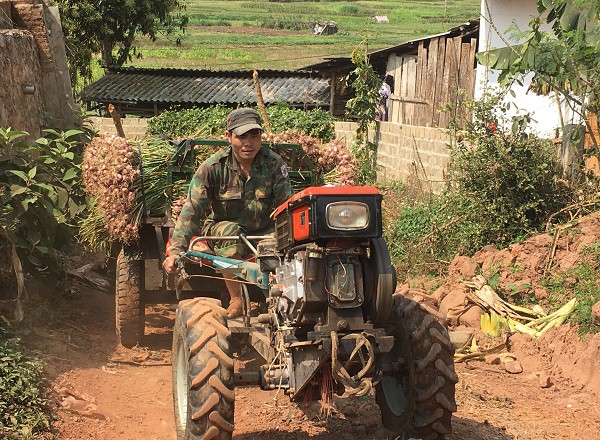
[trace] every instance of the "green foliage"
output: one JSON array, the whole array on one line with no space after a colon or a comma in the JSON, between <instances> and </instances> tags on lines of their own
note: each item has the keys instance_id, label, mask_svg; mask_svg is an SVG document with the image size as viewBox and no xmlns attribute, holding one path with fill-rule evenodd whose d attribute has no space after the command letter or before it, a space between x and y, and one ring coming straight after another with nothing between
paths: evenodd
<instances>
[{"instance_id":1,"label":"green foliage","mask_svg":"<svg viewBox=\"0 0 600 440\"><path fill-rule=\"evenodd\" d=\"M359 10L359 9L357 6L353 5L342 5L340 8L340 13L345 14L353 15L358 14Z\"/></svg>"},{"instance_id":2,"label":"green foliage","mask_svg":"<svg viewBox=\"0 0 600 440\"><path fill-rule=\"evenodd\" d=\"M482 237L488 243L503 246L536 230L547 220L549 215L559 210L571 201L566 188L559 181L560 171L551 142L527 133L528 116L516 116L508 120L504 115L506 108L499 105L499 96L487 96L471 106L474 115L473 122L468 122L464 140L456 143L452 151L452 173L453 197L459 201L471 201L477 204L477 208Z\"/></svg>"},{"instance_id":3,"label":"green foliage","mask_svg":"<svg viewBox=\"0 0 600 440\"><path fill-rule=\"evenodd\" d=\"M151 119L148 126L148 135L155 135L164 134L174 138L189 137L198 137L213 138L223 136L226 130L226 117L232 109L220 105L209 107L210 108L167 111ZM330 141L334 136L334 118L326 111L318 108L306 111L291 108L283 102L267 108L267 112L272 128L276 133L292 129L320 139L326 142Z\"/></svg>"},{"instance_id":4,"label":"green foliage","mask_svg":"<svg viewBox=\"0 0 600 440\"><path fill-rule=\"evenodd\" d=\"M271 19L261 22L261 27L273 29L282 29L299 30L310 29L310 23L287 17L283 17L279 18Z\"/></svg>"},{"instance_id":5,"label":"green foliage","mask_svg":"<svg viewBox=\"0 0 600 440\"><path fill-rule=\"evenodd\" d=\"M468 201L460 202L451 198L447 193L439 196L420 200L407 204L399 209L393 222L387 227L385 232L393 261L404 275L409 276L427 274L438 274L444 271L456 253L471 254L487 243L481 233L481 226L476 215L477 207L474 202Z\"/></svg>"},{"instance_id":6,"label":"green foliage","mask_svg":"<svg viewBox=\"0 0 600 440\"><path fill-rule=\"evenodd\" d=\"M140 0L123 2L115 0L100 1L94 0L57 0L61 15L63 30L66 40L68 58L72 82L76 84L78 76L91 80L92 70L91 66L95 54L100 53L102 66L122 65L134 55L138 55L136 37L140 35L148 36L153 42L160 33L171 35L177 29L184 30L188 20L186 16L176 15L185 7L181 0L162 0L158 1Z\"/></svg>"},{"instance_id":7,"label":"green foliage","mask_svg":"<svg viewBox=\"0 0 600 440\"><path fill-rule=\"evenodd\" d=\"M53 417L50 412L49 403L44 395L45 385L42 373L42 362L28 359L23 353L21 348L14 339L2 340L0 337L0 437L8 439L27 439L36 438L37 435L50 430Z\"/></svg>"},{"instance_id":8,"label":"green foliage","mask_svg":"<svg viewBox=\"0 0 600 440\"><path fill-rule=\"evenodd\" d=\"M500 71L499 80L504 84L521 80L523 74L533 71L534 77L530 87L534 92L545 95L555 91L568 102L572 110L587 118L587 110L597 114L600 110L600 70L598 60L600 56L600 2L593 0L572 1L568 0L537 0L538 10L544 17L537 17L530 21L528 29L523 32L516 32L514 36L521 43L512 47L492 50L478 56L481 63Z\"/></svg>"},{"instance_id":9,"label":"green foliage","mask_svg":"<svg viewBox=\"0 0 600 440\"><path fill-rule=\"evenodd\" d=\"M352 53L351 58L356 68L346 77L347 84L354 90L354 97L349 100L346 105L346 112L349 117L357 120L358 125L355 140L353 147L353 152L361 165L358 182L365 185L374 182L376 178L376 168L375 164L376 152L376 145L368 141L368 135L369 127L375 125L375 108L380 99L379 90L382 84L382 80L377 74L369 62L367 53L368 47L365 39Z\"/></svg>"},{"instance_id":10,"label":"green foliage","mask_svg":"<svg viewBox=\"0 0 600 440\"><path fill-rule=\"evenodd\" d=\"M502 116L506 109L498 106L499 97L488 97L470 106L474 116L466 131L457 133L459 141L452 147L452 163L448 187L440 196L420 197L416 202L406 201L396 211L400 215L385 229L394 261L402 271L413 275L442 272L456 253L469 255L487 245L502 247L519 240L541 228L550 215L572 202L572 194L559 183L559 170L551 144L527 133L528 117L516 117L509 121Z\"/></svg>"},{"instance_id":11,"label":"green foliage","mask_svg":"<svg viewBox=\"0 0 600 440\"><path fill-rule=\"evenodd\" d=\"M575 296L578 302L574 312L569 317L569 321L580 325L580 333L600 333L600 325L594 323L591 313L592 308L600 299L600 242L596 242L582 253L582 261L575 267L552 277L548 277L542 281L548 292L548 299L556 308Z\"/></svg>"},{"instance_id":12,"label":"green foliage","mask_svg":"<svg viewBox=\"0 0 600 440\"><path fill-rule=\"evenodd\" d=\"M47 137L38 138L31 146L25 139L28 135L24 132L0 129L0 224L5 226L20 255L36 266L57 268L59 263L57 250L68 243L73 231L75 220L85 208L83 192L80 186L81 146L80 139L83 131L73 129L63 133L52 129L43 130Z\"/></svg>"},{"instance_id":13,"label":"green foliage","mask_svg":"<svg viewBox=\"0 0 600 440\"><path fill-rule=\"evenodd\" d=\"M150 135L167 135L174 138L195 137L211 137L220 136L224 134L226 130L226 120L227 116L231 110L221 105L201 109L190 109L166 111L159 115L153 118L149 121L147 133Z\"/></svg>"},{"instance_id":14,"label":"green foliage","mask_svg":"<svg viewBox=\"0 0 600 440\"><path fill-rule=\"evenodd\" d=\"M319 139L324 142L329 142L335 137L334 124L335 118L327 111L320 108L311 109L306 111L299 109L290 108L285 102L280 102L273 106L267 107L267 113L273 131L277 133L289 130L295 130L299 132L303 132L308 135Z\"/></svg>"}]
</instances>

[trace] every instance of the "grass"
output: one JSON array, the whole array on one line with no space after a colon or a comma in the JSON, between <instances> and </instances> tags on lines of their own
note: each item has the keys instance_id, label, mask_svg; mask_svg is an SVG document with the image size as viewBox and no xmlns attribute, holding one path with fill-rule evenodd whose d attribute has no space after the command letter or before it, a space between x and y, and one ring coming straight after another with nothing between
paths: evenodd
<instances>
[{"instance_id":1,"label":"grass","mask_svg":"<svg viewBox=\"0 0 600 440\"><path fill-rule=\"evenodd\" d=\"M161 35L155 42L143 38L138 41L142 57L132 60L129 65L140 67L170 67L226 69L294 69L318 62L328 56L348 56L363 38L368 38L369 48L374 50L399 44L417 38L438 33L478 16L480 0L432 1L390 0L386 1L302 1L280 3L263 0L238 1L234 0L188 0L186 12L190 20L187 31L182 37L180 46L175 45L174 38ZM310 22L327 20L337 21L339 29L337 34L329 36L314 36L309 29L302 29L303 25ZM391 23L379 24L373 22L373 15L387 15ZM264 29L276 22L281 29Z\"/></svg>"}]
</instances>

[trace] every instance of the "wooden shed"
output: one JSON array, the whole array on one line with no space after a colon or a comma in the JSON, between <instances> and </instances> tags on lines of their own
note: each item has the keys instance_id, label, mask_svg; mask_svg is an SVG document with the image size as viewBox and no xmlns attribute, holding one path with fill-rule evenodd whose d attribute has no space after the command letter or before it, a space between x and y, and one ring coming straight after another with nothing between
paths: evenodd
<instances>
[{"instance_id":1,"label":"wooden shed","mask_svg":"<svg viewBox=\"0 0 600 440\"><path fill-rule=\"evenodd\" d=\"M478 45L479 20L455 28L445 33L414 41L393 51L387 49L383 51L388 55L387 60L386 73L394 77L394 88L388 112L390 121L410 125L448 127L451 120L463 121L467 115L464 106L460 106L461 101L472 100L474 96L476 72L476 56ZM372 57L378 56L377 51Z\"/></svg>"},{"instance_id":2,"label":"wooden shed","mask_svg":"<svg viewBox=\"0 0 600 440\"><path fill-rule=\"evenodd\" d=\"M383 78L387 75L394 77L394 86L390 104L388 121L411 125L447 128L451 120L463 121L468 115L463 107L456 107L464 98L473 99L475 86L476 64L475 56L478 46L479 19L455 27L443 33L414 40L398 45L369 53L369 59L372 66ZM323 62L301 68L316 71L329 78L332 85L330 109L331 113L339 115L343 113L347 100L351 97L339 82L354 68L349 57L330 58ZM450 107L451 111L440 111Z\"/></svg>"}]
</instances>

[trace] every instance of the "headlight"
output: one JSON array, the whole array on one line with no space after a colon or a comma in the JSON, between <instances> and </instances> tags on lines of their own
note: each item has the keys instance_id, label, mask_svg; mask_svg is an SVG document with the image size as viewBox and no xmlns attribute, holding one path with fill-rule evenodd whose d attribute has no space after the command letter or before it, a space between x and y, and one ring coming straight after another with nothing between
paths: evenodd
<instances>
[{"instance_id":1,"label":"headlight","mask_svg":"<svg viewBox=\"0 0 600 440\"><path fill-rule=\"evenodd\" d=\"M357 202L335 202L328 205L327 204L326 213L327 224L329 228L337 230L358 230L366 228L369 224L369 209L366 204Z\"/></svg>"}]
</instances>

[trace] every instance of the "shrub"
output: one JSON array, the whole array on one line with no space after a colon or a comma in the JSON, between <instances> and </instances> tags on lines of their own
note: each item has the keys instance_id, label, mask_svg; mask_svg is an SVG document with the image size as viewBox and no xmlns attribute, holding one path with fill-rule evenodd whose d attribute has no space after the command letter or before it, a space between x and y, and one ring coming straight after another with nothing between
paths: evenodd
<instances>
[{"instance_id":1,"label":"shrub","mask_svg":"<svg viewBox=\"0 0 600 440\"><path fill-rule=\"evenodd\" d=\"M8 439L23 439L30 438L50 429L52 418L48 401L44 395L45 387L42 372L42 366L39 361L29 360L23 353L17 342L13 339L0 341L0 437Z\"/></svg>"},{"instance_id":2,"label":"shrub","mask_svg":"<svg viewBox=\"0 0 600 440\"><path fill-rule=\"evenodd\" d=\"M456 133L457 142L453 145L451 170L448 187L443 194L403 205L397 218L386 230L392 258L400 269L413 275L443 271L456 253L471 254L485 245L505 246L519 240L541 228L551 215L572 202L573 194L560 182L560 172L551 143L527 133L528 116L516 117L510 120L503 117L505 109L499 106L497 98L487 97L482 101L472 104L474 118L465 131Z\"/></svg>"},{"instance_id":3,"label":"shrub","mask_svg":"<svg viewBox=\"0 0 600 440\"><path fill-rule=\"evenodd\" d=\"M452 196L459 201L472 201L478 211L477 215L482 223L482 232L489 243L503 245L537 230L551 215L571 202L569 193L560 180L560 169L551 142L528 133L529 116L516 116L510 119L504 117L505 108L499 105L499 97L488 96L472 105L474 116L473 122L468 123L463 140L455 144L452 153Z\"/></svg>"},{"instance_id":4,"label":"shrub","mask_svg":"<svg viewBox=\"0 0 600 440\"><path fill-rule=\"evenodd\" d=\"M57 250L69 243L75 231L76 219L85 209L84 197L80 182L81 150L83 145L80 141L83 131L75 130L60 132L50 129L44 130L45 136L32 143L26 142L29 133L0 129L0 151L3 159L0 163L0 224L6 227L9 236L15 245L22 260L24 258L34 265L56 269L60 266Z\"/></svg>"}]
</instances>

